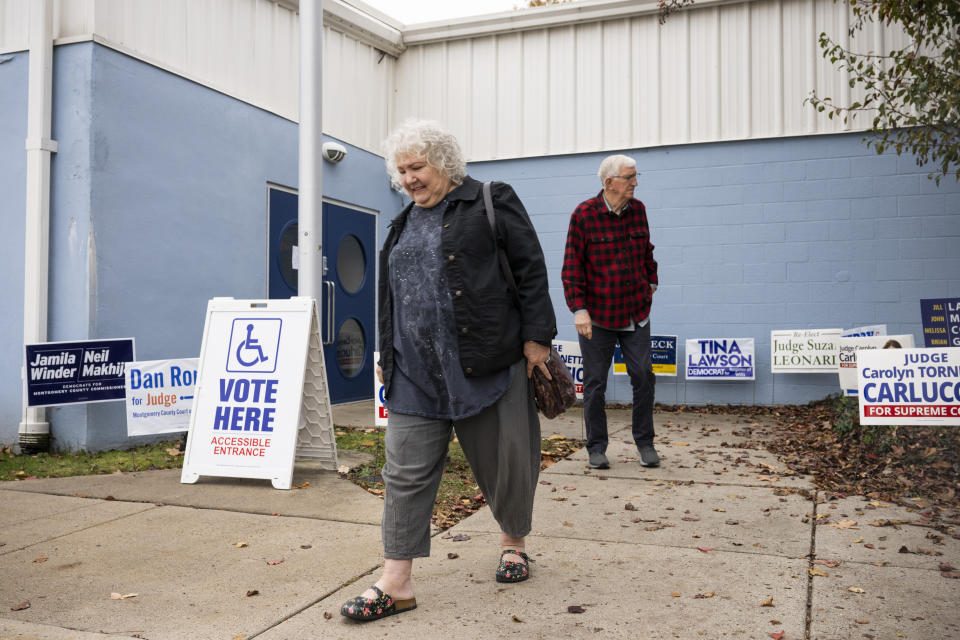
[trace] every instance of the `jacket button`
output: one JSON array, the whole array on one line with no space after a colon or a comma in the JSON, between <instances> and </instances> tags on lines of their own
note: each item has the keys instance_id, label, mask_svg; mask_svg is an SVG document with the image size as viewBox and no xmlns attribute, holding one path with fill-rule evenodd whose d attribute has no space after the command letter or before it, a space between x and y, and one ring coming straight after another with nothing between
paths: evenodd
<instances>
[{"instance_id":1,"label":"jacket button","mask_svg":"<svg viewBox=\"0 0 960 640\"><path fill-rule=\"evenodd\" d=\"M459 297L462 296L462 292L461 290L457 290L456 292L455 290L455 296Z\"/></svg>"},{"instance_id":2,"label":"jacket button","mask_svg":"<svg viewBox=\"0 0 960 640\"><path fill-rule=\"evenodd\" d=\"M469 367L465 369L465 373L470 374L472 374L472 368L469 368Z\"/></svg>"},{"instance_id":3,"label":"jacket button","mask_svg":"<svg viewBox=\"0 0 960 640\"><path fill-rule=\"evenodd\" d=\"M455 259L455 255L454 254L450 254L448 257L449 262L450 261L453 261Z\"/></svg>"},{"instance_id":4,"label":"jacket button","mask_svg":"<svg viewBox=\"0 0 960 640\"><path fill-rule=\"evenodd\" d=\"M468 329L467 327L463 327L461 330L462 335L463 334L467 334L468 333Z\"/></svg>"}]
</instances>

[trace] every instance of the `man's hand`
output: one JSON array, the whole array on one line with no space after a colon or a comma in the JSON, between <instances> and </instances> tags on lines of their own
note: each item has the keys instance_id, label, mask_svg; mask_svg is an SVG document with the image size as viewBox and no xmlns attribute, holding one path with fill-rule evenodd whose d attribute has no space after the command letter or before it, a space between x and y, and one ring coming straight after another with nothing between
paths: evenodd
<instances>
[{"instance_id":1,"label":"man's hand","mask_svg":"<svg viewBox=\"0 0 960 640\"><path fill-rule=\"evenodd\" d=\"M545 364L549 357L551 352L550 348L533 341L525 341L523 348L524 355L527 360L527 376L531 379L534 368L539 368L544 375L548 380L552 379L548 370Z\"/></svg>"},{"instance_id":2,"label":"man's hand","mask_svg":"<svg viewBox=\"0 0 960 640\"><path fill-rule=\"evenodd\" d=\"M583 336L588 340L592 338L592 322L588 311L584 310L580 310L575 314L574 321L576 330L578 334Z\"/></svg>"},{"instance_id":3,"label":"man's hand","mask_svg":"<svg viewBox=\"0 0 960 640\"><path fill-rule=\"evenodd\" d=\"M384 384L383 379L383 372L382 367L378 365L376 368L376 375L381 385Z\"/></svg>"}]
</instances>

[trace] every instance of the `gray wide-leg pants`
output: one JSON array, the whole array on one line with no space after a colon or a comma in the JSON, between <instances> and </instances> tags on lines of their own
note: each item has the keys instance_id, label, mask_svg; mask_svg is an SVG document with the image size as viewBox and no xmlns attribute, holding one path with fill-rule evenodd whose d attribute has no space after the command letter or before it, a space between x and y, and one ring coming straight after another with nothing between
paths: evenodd
<instances>
[{"instance_id":1,"label":"gray wide-leg pants","mask_svg":"<svg viewBox=\"0 0 960 640\"><path fill-rule=\"evenodd\" d=\"M524 359L512 367L510 387L499 400L476 415L456 422L390 412L386 434L386 463L381 473L386 487L382 527L384 557L390 559L407 559L430 556L430 521L453 427L483 495L503 532L513 537L525 537L531 530L533 503L540 467L540 425Z\"/></svg>"}]
</instances>

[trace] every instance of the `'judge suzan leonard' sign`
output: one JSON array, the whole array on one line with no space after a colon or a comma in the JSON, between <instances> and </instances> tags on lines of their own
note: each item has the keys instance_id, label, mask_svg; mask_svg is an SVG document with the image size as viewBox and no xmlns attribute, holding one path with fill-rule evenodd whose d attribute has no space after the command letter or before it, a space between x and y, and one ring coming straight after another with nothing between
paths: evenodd
<instances>
[{"instance_id":1,"label":"'judge suzan leonard' sign","mask_svg":"<svg viewBox=\"0 0 960 640\"><path fill-rule=\"evenodd\" d=\"M45 343L26 346L27 406L40 406L120 400L124 398L124 381L125 363L134 360L134 338Z\"/></svg>"},{"instance_id":2,"label":"'judge suzan leonard' sign","mask_svg":"<svg viewBox=\"0 0 960 640\"><path fill-rule=\"evenodd\" d=\"M755 380L754 359L754 338L721 338L719 339L686 339L686 378L704 380Z\"/></svg>"},{"instance_id":3,"label":"'judge suzan leonard' sign","mask_svg":"<svg viewBox=\"0 0 960 640\"><path fill-rule=\"evenodd\" d=\"M838 369L839 340L843 332L841 329L815 329L811 330L783 330L771 332L771 373L836 373Z\"/></svg>"},{"instance_id":4,"label":"'judge suzan leonard' sign","mask_svg":"<svg viewBox=\"0 0 960 640\"><path fill-rule=\"evenodd\" d=\"M861 351L857 353L859 394L860 423L870 425L915 425L919 424L960 425L960 348L929 348L925 349L882 349Z\"/></svg>"}]
</instances>

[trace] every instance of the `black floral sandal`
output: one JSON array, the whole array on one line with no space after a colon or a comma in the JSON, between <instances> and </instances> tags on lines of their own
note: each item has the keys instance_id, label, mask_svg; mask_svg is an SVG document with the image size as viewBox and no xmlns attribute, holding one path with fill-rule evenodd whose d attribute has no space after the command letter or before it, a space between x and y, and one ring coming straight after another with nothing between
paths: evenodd
<instances>
[{"instance_id":1,"label":"black floral sandal","mask_svg":"<svg viewBox=\"0 0 960 640\"><path fill-rule=\"evenodd\" d=\"M343 616L360 621L372 621L414 609L418 606L415 598L403 600L395 600L374 585L370 587L377 593L377 598L371 599L360 596L350 599L342 605L340 612Z\"/></svg>"},{"instance_id":2,"label":"black floral sandal","mask_svg":"<svg viewBox=\"0 0 960 640\"><path fill-rule=\"evenodd\" d=\"M503 583L511 583L520 582L528 579L530 575L529 563L535 562L526 553L508 549L502 551L499 565L496 572L496 581ZM507 561L503 557L509 554L519 555L524 562Z\"/></svg>"}]
</instances>

